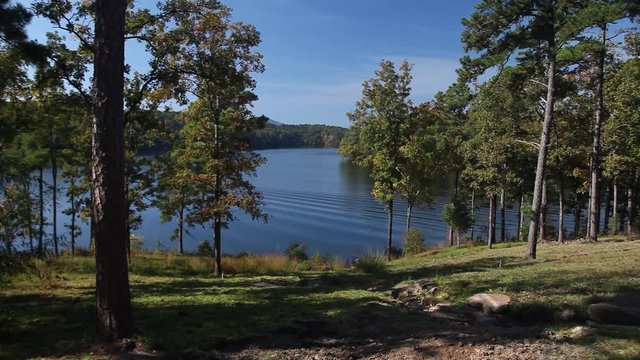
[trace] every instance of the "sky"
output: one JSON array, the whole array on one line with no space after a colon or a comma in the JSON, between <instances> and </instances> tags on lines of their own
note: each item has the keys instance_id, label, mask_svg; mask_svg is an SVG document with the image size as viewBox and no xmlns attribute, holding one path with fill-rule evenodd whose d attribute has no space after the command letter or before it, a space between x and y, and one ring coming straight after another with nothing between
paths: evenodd
<instances>
[{"instance_id":1,"label":"sky","mask_svg":"<svg viewBox=\"0 0 640 360\"><path fill-rule=\"evenodd\" d=\"M419 102L430 100L439 91L444 90L455 81L458 60L464 53L460 37L463 29L461 19L470 15L474 9L475 0L424 1L417 0L223 0L233 11L233 20L254 24L261 34L262 43L257 50L263 54L266 71L256 75L258 101L254 103L254 113L285 124L322 124L348 126L347 114L361 97L362 83L372 77L382 59L389 59L398 64L406 59L413 64L412 101ZM126 47L126 60L135 69L142 71L146 68L146 57L142 46L132 43ZM51 27L45 19L34 19L28 29L31 37L42 41ZM140 6L154 8L155 1L139 1Z\"/></svg>"}]
</instances>

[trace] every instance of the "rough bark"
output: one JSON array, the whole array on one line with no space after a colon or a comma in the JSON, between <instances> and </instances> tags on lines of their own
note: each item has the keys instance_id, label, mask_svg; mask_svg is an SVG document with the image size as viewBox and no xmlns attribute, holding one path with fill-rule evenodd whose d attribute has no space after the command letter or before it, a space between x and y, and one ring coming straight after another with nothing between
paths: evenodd
<instances>
[{"instance_id":1,"label":"rough bark","mask_svg":"<svg viewBox=\"0 0 640 360\"><path fill-rule=\"evenodd\" d=\"M557 242L561 244L564 243L564 191L564 187L562 186L560 187L559 196L559 203L558 226L558 237Z\"/></svg>"},{"instance_id":2,"label":"rough bark","mask_svg":"<svg viewBox=\"0 0 640 360\"><path fill-rule=\"evenodd\" d=\"M95 49L93 87L92 172L93 215L95 242L96 278L97 333L103 339L127 338L132 336L134 328L129 285L126 246L126 208L124 178L123 100L124 78L124 30L127 2L123 0L96 0L95 5Z\"/></svg>"},{"instance_id":3,"label":"rough bark","mask_svg":"<svg viewBox=\"0 0 640 360\"><path fill-rule=\"evenodd\" d=\"M472 241L474 241L474 237L475 219L475 189L472 189L471 200L471 227L470 236Z\"/></svg>"},{"instance_id":4,"label":"rough bark","mask_svg":"<svg viewBox=\"0 0 640 360\"><path fill-rule=\"evenodd\" d=\"M546 178L543 182L543 187L542 200L540 214L540 224L539 239L544 242L547 238L547 224L548 216L547 218L548 210L548 205L547 194L548 196L547 187Z\"/></svg>"},{"instance_id":5,"label":"rough bark","mask_svg":"<svg viewBox=\"0 0 640 360\"><path fill-rule=\"evenodd\" d=\"M25 196L25 216L27 228L27 233L29 240L29 245L30 253L33 254L35 249L34 248L34 236L32 222L32 207L31 202L30 183L29 179L23 182L23 189Z\"/></svg>"},{"instance_id":6,"label":"rough bark","mask_svg":"<svg viewBox=\"0 0 640 360\"><path fill-rule=\"evenodd\" d=\"M618 186L616 181L614 179L613 184L613 199L612 210L613 216L612 220L613 226L613 235L617 235L619 231L619 223L620 223L618 215L619 214L618 209Z\"/></svg>"},{"instance_id":7,"label":"rough bark","mask_svg":"<svg viewBox=\"0 0 640 360\"><path fill-rule=\"evenodd\" d=\"M548 80L547 87L547 94L544 117L543 126L541 134L539 151L536 168L536 173L534 185L532 207L532 215L530 219L530 224L528 238L528 244L524 258L535 259L536 257L538 228L539 224L541 207L543 182L545 175L549 141L550 141L550 131L552 126L554 113L555 91L556 64L555 51L555 44L551 43L548 58L549 63L547 73Z\"/></svg>"},{"instance_id":8,"label":"rough bark","mask_svg":"<svg viewBox=\"0 0 640 360\"><path fill-rule=\"evenodd\" d=\"M72 209L71 216L71 235L70 233L71 241L71 256L75 255L76 233L75 229L76 219L76 209L75 196L76 195L72 194L70 200L70 204Z\"/></svg>"},{"instance_id":9,"label":"rough bark","mask_svg":"<svg viewBox=\"0 0 640 360\"><path fill-rule=\"evenodd\" d=\"M576 193L575 199L576 203L574 209L574 238L578 238L580 231L580 226L582 210L581 203L579 200L579 197Z\"/></svg>"},{"instance_id":10,"label":"rough bark","mask_svg":"<svg viewBox=\"0 0 640 360\"><path fill-rule=\"evenodd\" d=\"M38 230L38 253L41 257L44 253L44 220L45 222L44 213L44 178L43 180L44 165L41 165L39 169L38 181L39 201L39 207Z\"/></svg>"},{"instance_id":11,"label":"rough bark","mask_svg":"<svg viewBox=\"0 0 640 360\"><path fill-rule=\"evenodd\" d=\"M633 184L630 184L627 190L627 197L626 220L626 233L629 237L633 235L633 220L634 198L634 193Z\"/></svg>"},{"instance_id":12,"label":"rough bark","mask_svg":"<svg viewBox=\"0 0 640 360\"><path fill-rule=\"evenodd\" d=\"M612 209L611 205L612 195L612 187L613 187L611 182L608 182L606 194L605 209L604 214L605 212L604 220L603 229L601 229L600 233L609 233L611 213Z\"/></svg>"},{"instance_id":13,"label":"rough bark","mask_svg":"<svg viewBox=\"0 0 640 360\"><path fill-rule=\"evenodd\" d=\"M179 252L180 254L184 254L183 238L184 228L184 212L185 208L184 204L180 204L180 207L178 215L178 234L179 248Z\"/></svg>"},{"instance_id":14,"label":"rough bark","mask_svg":"<svg viewBox=\"0 0 640 360\"><path fill-rule=\"evenodd\" d=\"M523 220L523 214L522 210L523 202L523 198L522 194L519 198L518 202L517 229L516 237L516 241L520 241L521 240L521 236Z\"/></svg>"},{"instance_id":15,"label":"rough bark","mask_svg":"<svg viewBox=\"0 0 640 360\"><path fill-rule=\"evenodd\" d=\"M51 161L52 169L51 167L52 179L52 234L54 249L54 254L56 257L59 256L59 248L57 230L57 169L57 159L56 142L54 134L50 134L51 142L51 147L50 151Z\"/></svg>"},{"instance_id":16,"label":"rough bark","mask_svg":"<svg viewBox=\"0 0 640 360\"><path fill-rule=\"evenodd\" d=\"M216 214L214 221L214 255L215 259L214 270L214 276L218 277L222 277L223 271L221 261L221 232L222 224L220 215Z\"/></svg>"},{"instance_id":17,"label":"rough bark","mask_svg":"<svg viewBox=\"0 0 640 360\"><path fill-rule=\"evenodd\" d=\"M506 238L506 229L505 208L505 190L503 189L501 191L500 198L500 202L501 224L501 233L500 240L501 242L505 242Z\"/></svg>"},{"instance_id":18,"label":"rough bark","mask_svg":"<svg viewBox=\"0 0 640 360\"><path fill-rule=\"evenodd\" d=\"M489 225L487 245L490 250L495 242L496 236L496 208L497 198L495 194L492 194L489 199L490 206L489 213Z\"/></svg>"},{"instance_id":19,"label":"rough bark","mask_svg":"<svg viewBox=\"0 0 640 360\"><path fill-rule=\"evenodd\" d=\"M393 216L393 199L388 202L388 222L387 241L386 252L387 256L387 260L390 261L391 259L392 238Z\"/></svg>"},{"instance_id":20,"label":"rough bark","mask_svg":"<svg viewBox=\"0 0 640 360\"><path fill-rule=\"evenodd\" d=\"M604 74L606 36L606 25L601 27L601 44L603 48L598 55L598 61L596 79L596 110L594 124L594 132L591 162L591 193L589 210L589 229L588 240L594 242L598 240L600 212L600 185L601 181L600 158L601 147L600 142L601 128L604 112L603 94Z\"/></svg>"}]
</instances>

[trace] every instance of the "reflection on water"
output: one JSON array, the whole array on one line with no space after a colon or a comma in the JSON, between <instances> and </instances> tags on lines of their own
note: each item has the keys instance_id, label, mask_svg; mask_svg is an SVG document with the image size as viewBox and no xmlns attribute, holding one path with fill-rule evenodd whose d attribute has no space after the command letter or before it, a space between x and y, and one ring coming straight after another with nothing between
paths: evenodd
<instances>
[{"instance_id":1,"label":"reflection on water","mask_svg":"<svg viewBox=\"0 0 640 360\"><path fill-rule=\"evenodd\" d=\"M239 219L224 230L222 247L224 253L282 251L292 242L304 242L311 254L317 251L351 257L373 249L383 249L385 244L387 215L383 206L374 200L370 193L372 184L367 171L341 159L336 149L285 149L260 151L269 160L259 171L253 181L263 193L269 220L267 224L252 220L247 216L239 213ZM447 189L451 184L451 179L443 179L434 189L435 204L429 208L419 207L414 210L412 225L424 230L427 245L440 243L446 240L446 225L441 219L442 209L449 197ZM167 240L174 227L172 223L161 223L159 210L151 208L143 213L144 224L134 234L144 237L146 247L178 248L176 244ZM211 226L198 226L191 229L189 234L185 236L185 248L189 251L195 250L199 241L212 239ZM406 204L399 199L394 207L394 243L399 244L404 231L406 219ZM484 206L477 210L475 231L476 237L486 235L488 210ZM517 223L517 211L509 208L506 212L507 236L514 236ZM86 225L79 242L81 246L86 246L88 232ZM59 214L59 232L64 231L62 224L69 220L65 215ZM568 230L572 228L572 217L568 215L564 223ZM552 207L549 220L554 221L556 217ZM66 205L60 204L60 212Z\"/></svg>"}]
</instances>

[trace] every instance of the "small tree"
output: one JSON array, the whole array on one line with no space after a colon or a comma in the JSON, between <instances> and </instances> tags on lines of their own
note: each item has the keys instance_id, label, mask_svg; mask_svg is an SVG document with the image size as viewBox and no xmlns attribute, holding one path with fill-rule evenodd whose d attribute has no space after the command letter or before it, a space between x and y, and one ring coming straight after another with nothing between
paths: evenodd
<instances>
[{"instance_id":1,"label":"small tree","mask_svg":"<svg viewBox=\"0 0 640 360\"><path fill-rule=\"evenodd\" d=\"M472 226L472 218L468 208L467 208L465 203L458 198L454 198L452 202L448 204L444 207L442 216L444 221L455 231L458 246L460 246L460 234L465 232Z\"/></svg>"},{"instance_id":2,"label":"small tree","mask_svg":"<svg viewBox=\"0 0 640 360\"><path fill-rule=\"evenodd\" d=\"M380 69L375 72L375 77L363 83L362 99L356 103L356 109L347 115L353 126L358 129L358 135L357 145L353 146L345 146L344 151L350 150L354 152L348 156L362 166L369 167L374 181L373 195L380 203L385 204L388 214L388 225L386 251L387 259L391 261L393 214L393 197L402 178L400 168L402 161L401 152L403 128L410 124L412 104L408 98L410 94L411 70L410 64L405 61L397 72L392 61L383 60L380 65Z\"/></svg>"}]
</instances>

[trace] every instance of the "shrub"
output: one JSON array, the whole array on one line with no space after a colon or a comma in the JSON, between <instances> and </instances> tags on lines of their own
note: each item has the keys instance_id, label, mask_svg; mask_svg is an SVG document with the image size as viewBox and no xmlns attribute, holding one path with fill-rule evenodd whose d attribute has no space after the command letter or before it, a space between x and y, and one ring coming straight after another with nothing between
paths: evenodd
<instances>
[{"instance_id":1,"label":"shrub","mask_svg":"<svg viewBox=\"0 0 640 360\"><path fill-rule=\"evenodd\" d=\"M378 254L368 254L360 258L359 258L354 262L353 267L357 272L368 274L381 273L386 271L386 264L385 260L383 256Z\"/></svg>"},{"instance_id":2,"label":"shrub","mask_svg":"<svg viewBox=\"0 0 640 360\"><path fill-rule=\"evenodd\" d=\"M401 248L393 246L390 249L390 257L392 260L402 258L404 253L402 248Z\"/></svg>"},{"instance_id":3,"label":"shrub","mask_svg":"<svg viewBox=\"0 0 640 360\"><path fill-rule=\"evenodd\" d=\"M211 245L208 241L204 240L205 241L202 241L198 244L197 253L200 256L206 256L210 257L213 256L214 251Z\"/></svg>"},{"instance_id":4,"label":"shrub","mask_svg":"<svg viewBox=\"0 0 640 360\"><path fill-rule=\"evenodd\" d=\"M423 232L418 229L409 229L405 234L404 241L403 239L404 245L404 255L409 256L417 254L425 251Z\"/></svg>"},{"instance_id":5,"label":"shrub","mask_svg":"<svg viewBox=\"0 0 640 360\"><path fill-rule=\"evenodd\" d=\"M289 259L295 261L304 261L308 259L308 257L306 253L306 245L303 243L291 243L293 244L289 245L285 252Z\"/></svg>"}]
</instances>

